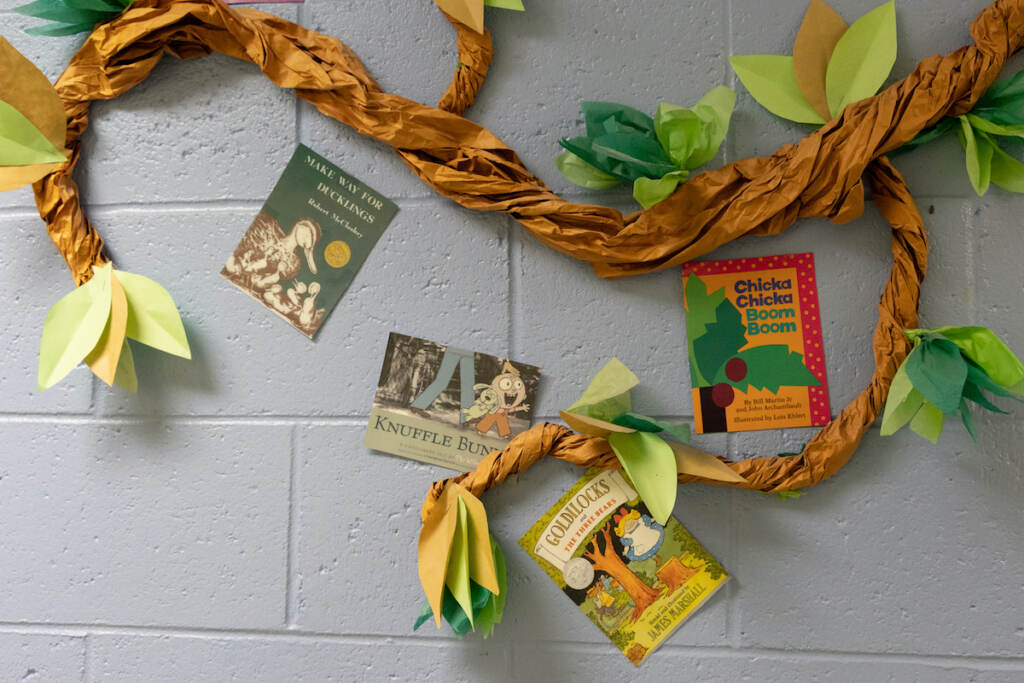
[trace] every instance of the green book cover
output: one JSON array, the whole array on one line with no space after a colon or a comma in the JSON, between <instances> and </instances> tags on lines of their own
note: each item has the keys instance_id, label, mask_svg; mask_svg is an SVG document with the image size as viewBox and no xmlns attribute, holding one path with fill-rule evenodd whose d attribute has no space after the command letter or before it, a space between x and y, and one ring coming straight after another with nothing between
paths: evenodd
<instances>
[{"instance_id":1,"label":"green book cover","mask_svg":"<svg viewBox=\"0 0 1024 683\"><path fill-rule=\"evenodd\" d=\"M667 637L725 584L729 577L723 566L672 516L664 526L657 523L622 473L616 470L590 470L518 541L575 605L638 667Z\"/></svg>"},{"instance_id":2,"label":"green book cover","mask_svg":"<svg viewBox=\"0 0 1024 683\"><path fill-rule=\"evenodd\" d=\"M221 273L226 279L265 305L311 339L348 288L373 247L398 210L395 204L300 143L268 199L234 251Z\"/></svg>"}]
</instances>

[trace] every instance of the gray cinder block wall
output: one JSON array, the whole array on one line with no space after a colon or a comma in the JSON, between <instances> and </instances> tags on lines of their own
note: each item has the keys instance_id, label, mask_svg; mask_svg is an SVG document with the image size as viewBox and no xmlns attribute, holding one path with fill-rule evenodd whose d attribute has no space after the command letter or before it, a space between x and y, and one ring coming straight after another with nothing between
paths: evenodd
<instances>
[{"instance_id":1,"label":"gray cinder block wall","mask_svg":"<svg viewBox=\"0 0 1024 683\"><path fill-rule=\"evenodd\" d=\"M135 397L107 388L83 368L43 395L35 392L36 353L44 313L73 285L25 190L0 195L0 387L0 681L506 681L511 680L894 681L1006 683L1024 680L1024 472L1022 407L1005 417L982 416L978 445L952 424L937 448L910 434L881 439L875 429L843 472L793 502L705 485L681 488L676 514L732 571L736 579L637 672L568 602L515 542L579 473L566 464L547 461L485 499L495 533L507 551L511 592L504 623L489 641L410 627L421 600L415 565L418 510L429 483L445 471L363 450L361 439L387 335L391 329L535 362L547 372L538 414L552 420L607 358L616 354L642 377L637 409L661 415L691 416L678 270L613 282L596 279L587 266L545 248L505 217L469 212L431 193L384 146L354 134L272 86L249 64L214 56L186 63L167 57L149 80L116 102L95 104L78 175L89 210L119 267L153 277L174 293L196 355L191 363L142 349L135 354L143 389ZM551 166L558 138L580 131L579 100L610 99L653 111L661 99L687 106L716 84L730 84L742 92L721 161L769 153L806 130L771 117L743 92L726 65L729 54L789 53L805 0L527 0L527 14L487 10L497 52L491 75L470 115L504 139L556 190L579 200L632 208L628 194L597 195L568 185ZM400 203L401 211L313 344L220 279L218 272L300 140ZM1024 353L1023 199L995 189L981 199L969 188L959 144L947 139L898 160L931 229L932 260L921 308L922 325L987 324ZM863 217L843 226L807 219L777 238L744 238L714 254L723 257L811 250L817 258L833 414L859 392L870 376L875 305L891 262L887 226L869 202ZM429 0L313 0L261 7L348 42L386 89L428 103L440 97L456 60L453 33ZM968 42L967 25L984 0L899 0L900 77L924 57ZM30 21L9 11L19 0L1 0L1 32L55 79L79 41L25 36ZM700 444L738 458L789 451L809 438L810 429L698 438ZM876 0L841 0L833 4L850 21L877 4Z\"/></svg>"}]
</instances>

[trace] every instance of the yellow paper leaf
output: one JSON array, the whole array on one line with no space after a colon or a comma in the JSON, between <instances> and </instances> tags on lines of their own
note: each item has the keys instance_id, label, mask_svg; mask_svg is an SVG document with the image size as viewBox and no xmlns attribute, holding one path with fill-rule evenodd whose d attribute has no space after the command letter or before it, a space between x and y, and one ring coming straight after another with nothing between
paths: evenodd
<instances>
[{"instance_id":1,"label":"yellow paper leaf","mask_svg":"<svg viewBox=\"0 0 1024 683\"><path fill-rule=\"evenodd\" d=\"M62 165L61 163L46 163L23 166L8 166L0 167L0 193L20 188L32 184Z\"/></svg>"},{"instance_id":2,"label":"yellow paper leaf","mask_svg":"<svg viewBox=\"0 0 1024 683\"><path fill-rule=\"evenodd\" d=\"M104 331L95 347L85 359L85 363L89 366L93 373L109 386L113 384L118 371L121 354L125 344L128 308L127 301L124 291L113 270L110 283L111 295L111 312Z\"/></svg>"},{"instance_id":3,"label":"yellow paper leaf","mask_svg":"<svg viewBox=\"0 0 1024 683\"><path fill-rule=\"evenodd\" d=\"M453 488L466 507L469 520L469 574L471 579L495 595L499 593L499 586L490 539L489 529L486 512L482 502L466 489L455 482L448 484L448 488Z\"/></svg>"},{"instance_id":4,"label":"yellow paper leaf","mask_svg":"<svg viewBox=\"0 0 1024 683\"><path fill-rule=\"evenodd\" d=\"M673 442L669 443L674 453L678 472L701 477L718 481L737 482L747 482L745 478L738 474L712 454L696 448L687 444Z\"/></svg>"},{"instance_id":5,"label":"yellow paper leaf","mask_svg":"<svg viewBox=\"0 0 1024 683\"><path fill-rule=\"evenodd\" d=\"M811 0L794 43L793 52L793 66L797 84L809 103L825 120L832 119L832 114L829 110L826 88L826 76L828 64L836 44L846 31L848 25L837 12L822 0Z\"/></svg>"},{"instance_id":6,"label":"yellow paper leaf","mask_svg":"<svg viewBox=\"0 0 1024 683\"><path fill-rule=\"evenodd\" d=\"M605 438L611 433L632 433L637 430L587 416L565 411L559 411L560 417L565 421L568 426L577 432L591 436Z\"/></svg>"},{"instance_id":7,"label":"yellow paper leaf","mask_svg":"<svg viewBox=\"0 0 1024 683\"><path fill-rule=\"evenodd\" d=\"M449 485L443 492L422 527L418 544L418 571L422 587L433 612L437 626L441 625L443 595L449 557L458 519L457 503L458 497Z\"/></svg>"},{"instance_id":8,"label":"yellow paper leaf","mask_svg":"<svg viewBox=\"0 0 1024 683\"><path fill-rule=\"evenodd\" d=\"M484 29L484 5L483 0L434 0L438 7L457 20L479 33L483 33Z\"/></svg>"}]
</instances>

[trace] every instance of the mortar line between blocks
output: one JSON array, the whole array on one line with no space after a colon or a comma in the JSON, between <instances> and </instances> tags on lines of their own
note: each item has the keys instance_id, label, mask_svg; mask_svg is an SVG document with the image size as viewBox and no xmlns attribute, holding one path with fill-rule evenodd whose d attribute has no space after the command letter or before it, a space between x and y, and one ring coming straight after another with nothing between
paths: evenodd
<instances>
[{"instance_id":1,"label":"mortar line between blocks","mask_svg":"<svg viewBox=\"0 0 1024 683\"><path fill-rule=\"evenodd\" d=\"M298 565L296 554L297 550L297 519L296 510L297 500L298 452L300 441L298 425L292 425L290 436L290 452L289 475L287 530L286 559L285 627L291 629L296 627L297 594L297 583L294 574Z\"/></svg>"}]
</instances>

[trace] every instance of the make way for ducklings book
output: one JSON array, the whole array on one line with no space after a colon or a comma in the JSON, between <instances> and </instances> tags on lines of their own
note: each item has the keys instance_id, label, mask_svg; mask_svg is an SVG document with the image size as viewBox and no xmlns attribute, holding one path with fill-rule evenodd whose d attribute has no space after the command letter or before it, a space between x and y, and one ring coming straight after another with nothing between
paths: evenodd
<instances>
[{"instance_id":1,"label":"make way for ducklings book","mask_svg":"<svg viewBox=\"0 0 1024 683\"><path fill-rule=\"evenodd\" d=\"M658 524L620 471L590 470L518 541L579 609L637 666L729 579L727 571L676 519L670 517L664 526Z\"/></svg>"}]
</instances>

